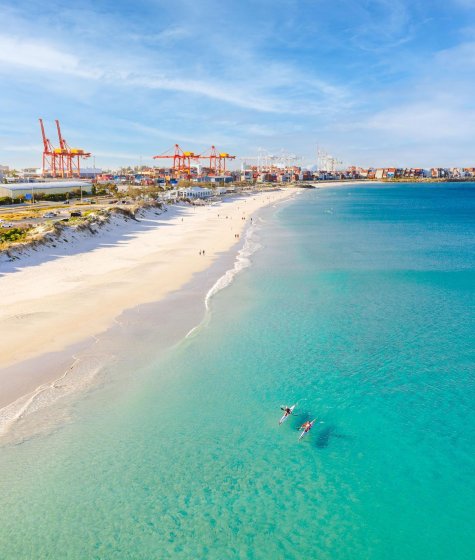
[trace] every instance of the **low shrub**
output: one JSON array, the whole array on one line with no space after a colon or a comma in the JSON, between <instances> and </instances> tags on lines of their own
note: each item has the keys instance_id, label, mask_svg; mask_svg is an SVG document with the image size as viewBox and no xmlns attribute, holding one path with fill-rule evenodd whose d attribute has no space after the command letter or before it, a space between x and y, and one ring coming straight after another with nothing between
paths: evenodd
<instances>
[{"instance_id":1,"label":"low shrub","mask_svg":"<svg viewBox=\"0 0 475 560\"><path fill-rule=\"evenodd\" d=\"M10 228L8 229L4 228L0 228L0 243L8 243L20 241L24 240L27 234L28 228Z\"/></svg>"}]
</instances>

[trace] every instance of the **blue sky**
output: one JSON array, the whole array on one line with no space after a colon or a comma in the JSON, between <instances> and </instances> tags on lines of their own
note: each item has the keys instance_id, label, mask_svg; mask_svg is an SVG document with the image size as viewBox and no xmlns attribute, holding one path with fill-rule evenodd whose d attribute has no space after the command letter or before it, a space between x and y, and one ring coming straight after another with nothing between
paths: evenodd
<instances>
[{"instance_id":1,"label":"blue sky","mask_svg":"<svg viewBox=\"0 0 475 560\"><path fill-rule=\"evenodd\" d=\"M59 118L68 143L94 152L99 167L153 163L151 157L178 143L184 148L200 152L213 143L220 149L242 156L254 155L260 146L274 152L284 149L301 155L305 164L314 164L317 142L349 165L444 166L475 165L475 0L184 0L113 0L68 2L0 1L0 165L39 166L41 162L41 142L37 117L43 117L53 141L54 119Z\"/></svg>"}]
</instances>

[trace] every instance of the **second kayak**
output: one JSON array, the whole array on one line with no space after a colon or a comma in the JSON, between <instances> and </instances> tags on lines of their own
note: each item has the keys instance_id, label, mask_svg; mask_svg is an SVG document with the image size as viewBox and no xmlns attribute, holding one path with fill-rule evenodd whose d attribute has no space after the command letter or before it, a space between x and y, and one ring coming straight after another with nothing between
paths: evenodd
<instances>
[{"instance_id":1,"label":"second kayak","mask_svg":"<svg viewBox=\"0 0 475 560\"><path fill-rule=\"evenodd\" d=\"M308 434L311 429L316 421L316 419L314 419L314 420L306 422L299 428L303 430L300 435L298 439L299 442L306 434Z\"/></svg>"}]
</instances>

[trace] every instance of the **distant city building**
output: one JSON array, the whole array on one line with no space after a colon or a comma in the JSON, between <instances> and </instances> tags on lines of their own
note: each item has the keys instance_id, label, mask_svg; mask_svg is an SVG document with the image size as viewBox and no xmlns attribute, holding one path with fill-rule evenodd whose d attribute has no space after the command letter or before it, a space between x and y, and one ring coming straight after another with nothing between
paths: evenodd
<instances>
[{"instance_id":1,"label":"distant city building","mask_svg":"<svg viewBox=\"0 0 475 560\"><path fill-rule=\"evenodd\" d=\"M36 180L41 178L41 168L23 168L18 174L18 179L19 181L24 180Z\"/></svg>"},{"instance_id":2,"label":"distant city building","mask_svg":"<svg viewBox=\"0 0 475 560\"><path fill-rule=\"evenodd\" d=\"M233 177L229 176L213 176L215 177L211 177L210 180L213 183L229 183L233 181Z\"/></svg>"},{"instance_id":3,"label":"distant city building","mask_svg":"<svg viewBox=\"0 0 475 560\"><path fill-rule=\"evenodd\" d=\"M102 170L103 169L91 167L93 168L81 168L80 173L81 178L83 178L92 179L102 175Z\"/></svg>"}]
</instances>

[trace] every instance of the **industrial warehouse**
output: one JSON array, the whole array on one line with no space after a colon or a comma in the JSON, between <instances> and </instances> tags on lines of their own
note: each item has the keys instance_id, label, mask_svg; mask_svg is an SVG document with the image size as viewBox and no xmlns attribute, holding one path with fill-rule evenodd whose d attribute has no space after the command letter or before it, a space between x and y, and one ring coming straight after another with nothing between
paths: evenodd
<instances>
[{"instance_id":1,"label":"industrial warehouse","mask_svg":"<svg viewBox=\"0 0 475 560\"><path fill-rule=\"evenodd\" d=\"M56 182L45 182L37 183L33 182L27 183L21 183L0 185L0 198L7 197L17 199L21 197L34 200L35 196L39 197L43 195L63 194L81 192L85 194L90 194L92 186L91 183L80 181L60 181Z\"/></svg>"}]
</instances>

